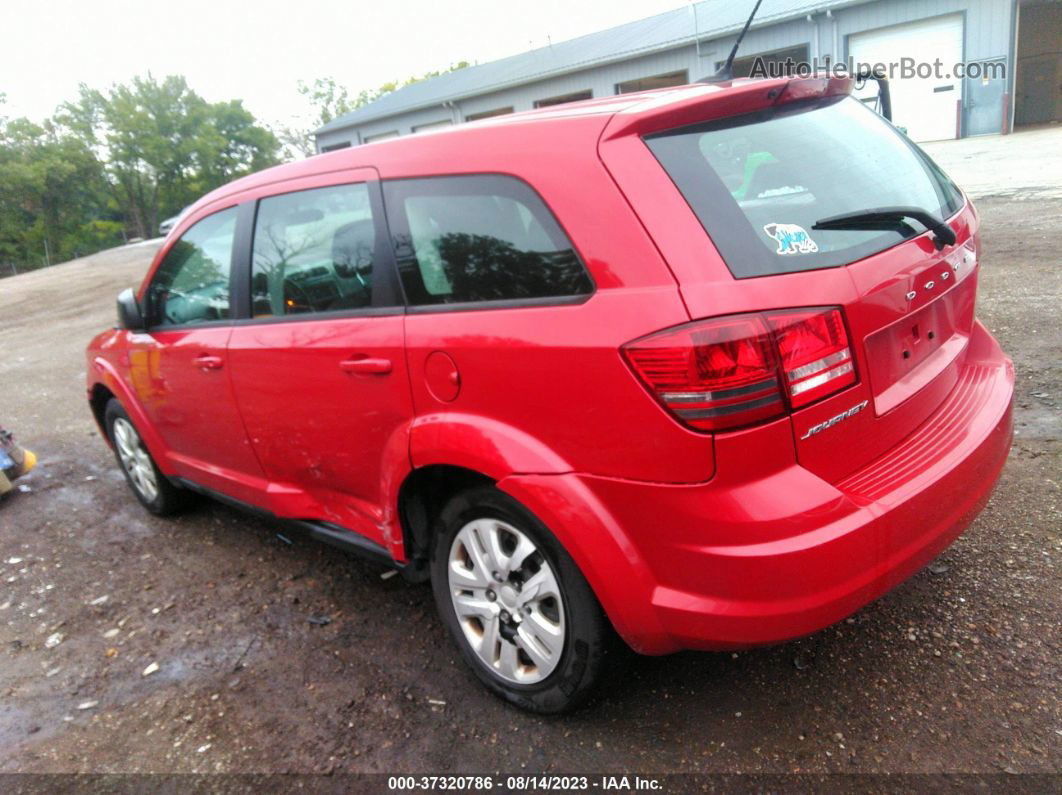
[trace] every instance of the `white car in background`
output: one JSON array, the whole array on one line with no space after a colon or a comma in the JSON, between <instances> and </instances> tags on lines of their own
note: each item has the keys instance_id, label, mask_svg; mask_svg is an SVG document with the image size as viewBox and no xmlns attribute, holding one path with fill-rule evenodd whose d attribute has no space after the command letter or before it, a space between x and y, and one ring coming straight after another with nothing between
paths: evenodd
<instances>
[{"instance_id":1,"label":"white car in background","mask_svg":"<svg viewBox=\"0 0 1062 795\"><path fill-rule=\"evenodd\" d=\"M159 234L166 237L189 208L185 207L176 215L162 221L159 226Z\"/></svg>"}]
</instances>

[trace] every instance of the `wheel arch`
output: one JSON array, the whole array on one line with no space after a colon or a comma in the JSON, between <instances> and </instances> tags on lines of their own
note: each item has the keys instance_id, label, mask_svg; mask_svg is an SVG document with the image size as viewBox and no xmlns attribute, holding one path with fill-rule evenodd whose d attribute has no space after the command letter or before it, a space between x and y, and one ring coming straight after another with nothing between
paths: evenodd
<instances>
[{"instance_id":1,"label":"wheel arch","mask_svg":"<svg viewBox=\"0 0 1062 795\"><path fill-rule=\"evenodd\" d=\"M618 634L635 651L646 654L662 654L678 649L661 625L652 605L656 582L646 560L627 535L619 521L587 486L581 477L573 473L556 475L513 475L498 482L497 487L531 511L550 531L579 568Z\"/></svg>"},{"instance_id":2,"label":"wheel arch","mask_svg":"<svg viewBox=\"0 0 1062 795\"><path fill-rule=\"evenodd\" d=\"M89 389L89 399L90 407L106 441L110 446L110 438L105 425L104 416L109 399L116 399L129 415L141 438L159 469L165 475L175 475L167 454L169 449L147 417L139 401L107 360L98 356L91 364L97 375Z\"/></svg>"},{"instance_id":3,"label":"wheel arch","mask_svg":"<svg viewBox=\"0 0 1062 795\"><path fill-rule=\"evenodd\" d=\"M96 382L91 388L89 396L89 404L94 418L101 433L108 445L110 444L110 440L105 421L105 415L107 404L117 396L103 383Z\"/></svg>"},{"instance_id":4,"label":"wheel arch","mask_svg":"<svg viewBox=\"0 0 1062 795\"><path fill-rule=\"evenodd\" d=\"M434 465L449 465L484 474L495 482L515 473L559 473L571 471L571 466L545 443L530 434L504 422L478 414L451 412L440 412L417 417L413 422L410 433L410 452L413 468L419 468Z\"/></svg>"},{"instance_id":5,"label":"wheel arch","mask_svg":"<svg viewBox=\"0 0 1062 795\"><path fill-rule=\"evenodd\" d=\"M401 572L411 582L424 582L430 578L430 556L439 513L451 498L471 488L490 485L516 500L545 526L568 553L587 581L613 627L632 649L645 653L657 654L674 650L674 645L661 628L651 606L653 584L646 563L630 544L608 512L575 475L547 476L510 476L496 480L479 471L452 465L429 465L409 472L398 491L398 513L406 564Z\"/></svg>"},{"instance_id":6,"label":"wheel arch","mask_svg":"<svg viewBox=\"0 0 1062 795\"><path fill-rule=\"evenodd\" d=\"M416 580L426 579L434 522L446 501L462 491L476 486L495 485L501 480L516 473L533 472L570 472L570 466L544 443L515 427L483 415L448 411L424 414L415 418L409 429L409 463L412 468L402 476L395 500L402 541L401 553L407 563L407 576Z\"/></svg>"},{"instance_id":7,"label":"wheel arch","mask_svg":"<svg viewBox=\"0 0 1062 795\"><path fill-rule=\"evenodd\" d=\"M468 489L480 486L493 486L497 482L492 478L475 470L459 466L444 464L433 464L409 471L399 488L397 498L398 517L401 529L403 549L407 562L404 572L408 578L417 581L426 581L429 575L428 565L436 521L443 507L451 498Z\"/></svg>"}]
</instances>

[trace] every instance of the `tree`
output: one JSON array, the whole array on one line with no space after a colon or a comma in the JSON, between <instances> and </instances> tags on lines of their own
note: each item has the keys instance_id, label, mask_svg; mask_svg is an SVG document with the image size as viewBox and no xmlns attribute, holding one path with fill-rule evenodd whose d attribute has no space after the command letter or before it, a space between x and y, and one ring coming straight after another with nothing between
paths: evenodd
<instances>
[{"instance_id":1,"label":"tree","mask_svg":"<svg viewBox=\"0 0 1062 795\"><path fill-rule=\"evenodd\" d=\"M47 121L40 125L23 118L9 121L0 117L0 260L12 270L39 267L121 242L121 227L107 207L107 192L102 165L84 142Z\"/></svg>"},{"instance_id":2,"label":"tree","mask_svg":"<svg viewBox=\"0 0 1062 795\"><path fill-rule=\"evenodd\" d=\"M294 125L284 125L277 127L274 131L280 145L282 158L288 162L313 156L317 152L312 130Z\"/></svg>"},{"instance_id":3,"label":"tree","mask_svg":"<svg viewBox=\"0 0 1062 795\"><path fill-rule=\"evenodd\" d=\"M364 89L353 95L332 77L316 78L311 85L298 80L298 91L309 100L316 113L314 120L316 129L345 114L374 102L382 97L413 84L470 66L470 62L462 60L446 69L430 71L419 76L412 76L403 81L390 81L373 90ZM313 130L300 130L286 126L281 131L281 137L290 152L314 154Z\"/></svg>"},{"instance_id":4,"label":"tree","mask_svg":"<svg viewBox=\"0 0 1062 795\"><path fill-rule=\"evenodd\" d=\"M8 120L2 113L5 97L0 93L0 276L93 252L122 242L124 233L152 237L161 218L174 214L201 195L233 179L276 163L279 144L273 133L257 122L238 100L210 104L192 90L182 77L168 77L159 82L149 75L103 92L81 85L77 101L63 105L55 118L37 124L26 119Z\"/></svg>"},{"instance_id":5,"label":"tree","mask_svg":"<svg viewBox=\"0 0 1062 795\"><path fill-rule=\"evenodd\" d=\"M446 69L430 71L418 76L412 76L401 82L396 80L385 83L373 90L361 90L353 97L345 87L339 85L333 77L317 78L311 85L298 80L298 92L310 100L317 113L316 121L322 126L336 118L371 103L401 88L470 66L470 62L462 60Z\"/></svg>"},{"instance_id":6,"label":"tree","mask_svg":"<svg viewBox=\"0 0 1062 795\"><path fill-rule=\"evenodd\" d=\"M314 110L315 114L311 121L312 127L283 126L278 129L277 134L288 160L311 156L317 153L314 137L314 131L336 118L365 105L393 89L394 84L388 84L375 91L363 90L353 97L345 87L340 86L333 77L316 78L311 85L300 79L297 84L297 91L308 99Z\"/></svg>"},{"instance_id":7,"label":"tree","mask_svg":"<svg viewBox=\"0 0 1062 795\"><path fill-rule=\"evenodd\" d=\"M205 122L193 139L195 172L192 187L195 194L202 194L235 178L276 164L279 142L272 131L256 123L252 114L244 108L238 99L207 106Z\"/></svg>"},{"instance_id":8,"label":"tree","mask_svg":"<svg viewBox=\"0 0 1062 795\"><path fill-rule=\"evenodd\" d=\"M184 77L170 76L160 81L150 76L133 78L130 85L117 84L105 93L81 84L79 100L62 106L58 122L92 146L105 168L111 192L134 234L145 238L153 234L161 218L174 214L198 196L234 178L277 162L278 141L272 132L259 125L239 100L210 104L188 87Z\"/></svg>"},{"instance_id":9,"label":"tree","mask_svg":"<svg viewBox=\"0 0 1062 795\"><path fill-rule=\"evenodd\" d=\"M345 114L371 101L369 97L369 92L363 90L356 97L352 99L347 89L341 86L332 77L316 78L311 85L301 80L298 81L298 92L307 98L313 106L317 114L315 121L320 125L326 124L335 118Z\"/></svg>"}]
</instances>

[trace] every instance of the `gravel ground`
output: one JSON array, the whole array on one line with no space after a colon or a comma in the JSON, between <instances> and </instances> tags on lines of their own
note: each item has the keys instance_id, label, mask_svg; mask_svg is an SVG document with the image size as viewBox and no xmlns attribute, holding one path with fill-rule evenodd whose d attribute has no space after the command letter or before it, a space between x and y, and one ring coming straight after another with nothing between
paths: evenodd
<instances>
[{"instance_id":1,"label":"gravel ground","mask_svg":"<svg viewBox=\"0 0 1062 795\"><path fill-rule=\"evenodd\" d=\"M1062 767L1062 707L1060 703L1060 402L1062 398L1058 233L1062 199L1042 190L993 197L990 179L981 201L984 247L979 313L1015 360L1018 378L1015 446L994 497L970 530L925 571L845 622L798 642L737 654L694 653L616 660L599 700L570 717L539 719L509 708L483 691L466 670L436 621L429 589L384 576L386 570L294 536L278 538L281 527L208 502L176 520L156 520L135 504L96 430L84 401L82 348L92 334L112 321L114 294L140 278L158 242L120 249L0 282L0 403L3 421L40 455L41 465L0 509L0 772L557 772L592 773L1059 772ZM935 153L962 183L963 162L980 180L983 164L939 145ZM997 167L1006 167L1006 146L1019 151L1022 134L996 142Z\"/></svg>"}]
</instances>

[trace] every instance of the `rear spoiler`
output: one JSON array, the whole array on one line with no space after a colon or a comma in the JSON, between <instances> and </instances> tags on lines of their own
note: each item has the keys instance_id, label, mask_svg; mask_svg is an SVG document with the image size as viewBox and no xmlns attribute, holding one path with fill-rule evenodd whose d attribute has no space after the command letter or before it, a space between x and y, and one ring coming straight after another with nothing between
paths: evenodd
<instances>
[{"instance_id":1,"label":"rear spoiler","mask_svg":"<svg viewBox=\"0 0 1062 795\"><path fill-rule=\"evenodd\" d=\"M686 88L656 95L615 114L605 128L602 140L633 134L641 136L715 119L744 114L791 102L851 94L857 79L851 76L839 77L817 77L760 79L744 78L722 83L694 84Z\"/></svg>"},{"instance_id":2,"label":"rear spoiler","mask_svg":"<svg viewBox=\"0 0 1062 795\"><path fill-rule=\"evenodd\" d=\"M763 0L756 0L751 12L746 20L742 29L738 35L726 60L714 75L703 78L697 82L710 84L729 83L733 82L733 64L739 48L755 17ZM855 77L855 86L861 88L867 79L874 79L879 85L879 113L888 121L892 122L891 91L883 68L875 70L865 65Z\"/></svg>"}]
</instances>

